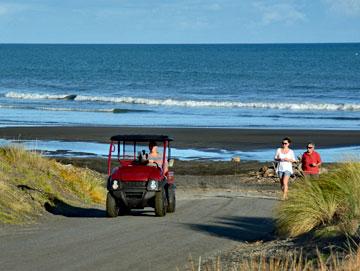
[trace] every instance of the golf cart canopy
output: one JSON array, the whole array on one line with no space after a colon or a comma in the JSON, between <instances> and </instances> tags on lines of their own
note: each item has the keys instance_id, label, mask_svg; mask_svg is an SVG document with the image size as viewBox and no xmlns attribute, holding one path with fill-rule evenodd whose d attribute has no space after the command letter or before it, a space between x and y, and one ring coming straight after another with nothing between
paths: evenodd
<instances>
[{"instance_id":1,"label":"golf cart canopy","mask_svg":"<svg viewBox=\"0 0 360 271\"><path fill-rule=\"evenodd\" d=\"M111 141L125 141L130 142L128 141L139 142L160 141L173 141L173 139L167 136L163 135L115 135L110 138Z\"/></svg>"}]
</instances>

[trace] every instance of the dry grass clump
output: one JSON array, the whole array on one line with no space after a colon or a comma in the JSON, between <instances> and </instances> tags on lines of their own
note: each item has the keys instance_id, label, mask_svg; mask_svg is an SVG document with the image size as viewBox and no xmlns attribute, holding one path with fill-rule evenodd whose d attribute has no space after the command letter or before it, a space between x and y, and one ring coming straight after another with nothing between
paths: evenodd
<instances>
[{"instance_id":1,"label":"dry grass clump","mask_svg":"<svg viewBox=\"0 0 360 271\"><path fill-rule=\"evenodd\" d=\"M186 270L197 271L221 271L225 270L236 271L240 271L244 270L249 271L287 271L291 270L312 271L318 270L325 271L337 270L338 271L355 271L360 270L360 247L355 251L350 253L344 257L335 252L331 252L330 255L326 256L322 254L318 251L316 259L307 259L303 257L301 251L290 251L281 257L267 257L263 255L252 257L245 257L238 262L229 263L227 262L223 262L219 256L215 261L205 263L201 263L201 256L196 263L190 258L189 261L189 268Z\"/></svg>"},{"instance_id":2,"label":"dry grass clump","mask_svg":"<svg viewBox=\"0 0 360 271\"><path fill-rule=\"evenodd\" d=\"M315 229L322 233L329 232L341 234L354 234L358 228L360 216L360 162L348 162L340 165L330 173L322 175L319 180L311 180L307 179L301 180L292 187L288 201L281 202L277 210L277 229L280 234L293 237L303 234Z\"/></svg>"},{"instance_id":3,"label":"dry grass clump","mask_svg":"<svg viewBox=\"0 0 360 271\"><path fill-rule=\"evenodd\" d=\"M43 212L45 203L53 205L53 200L57 199L69 204L77 205L99 203L104 203L105 199L105 189L103 186L104 181L101 175L93 171L76 167L63 165L53 160L45 158L38 154L33 152L29 152L18 146L7 146L0 148L0 222L11 223L22 223L31 222L35 217Z\"/></svg>"}]
</instances>

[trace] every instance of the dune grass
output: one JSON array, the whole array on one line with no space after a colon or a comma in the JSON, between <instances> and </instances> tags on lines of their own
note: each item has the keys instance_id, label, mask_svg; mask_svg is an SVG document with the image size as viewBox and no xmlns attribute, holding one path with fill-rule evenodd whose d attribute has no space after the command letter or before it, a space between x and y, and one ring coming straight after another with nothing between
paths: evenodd
<instances>
[{"instance_id":1,"label":"dune grass","mask_svg":"<svg viewBox=\"0 0 360 271\"><path fill-rule=\"evenodd\" d=\"M294 184L290 192L288 200L280 203L277 210L277 229L280 235L294 237L314 230L320 234L332 233L336 232L342 235L351 235L355 233L359 226L360 212L360 162L348 162L339 165L332 172L322 175L319 180L304 179Z\"/></svg>"},{"instance_id":2,"label":"dune grass","mask_svg":"<svg viewBox=\"0 0 360 271\"><path fill-rule=\"evenodd\" d=\"M187 269L193 271L221 271L225 270L238 271L246 270L247 271L257 271L261 270L272 271L286 271L290 270L313 271L317 270L326 271L336 270L339 271L355 271L360 270L360 247L355 251L351 251L346 255L340 256L337 252L332 252L327 256L322 254L318 251L316 259L308 259L302 256L301 251L290 251L281 257L268 257L261 255L254 257L244 257L240 262L226 263L222 261L220 257L213 261L204 263L201 263L201 258L195 262L190 257L189 261L189 265Z\"/></svg>"},{"instance_id":3,"label":"dune grass","mask_svg":"<svg viewBox=\"0 0 360 271\"><path fill-rule=\"evenodd\" d=\"M103 186L104 181L103 176L93 171L68 165L61 164L51 159L45 158L36 153L27 151L19 146L8 146L0 148L0 222L7 223L26 223L34 221L35 217L41 215L44 211L45 202L53 206L54 199L58 199L69 204L75 205L88 204L103 204L105 200L105 189Z\"/></svg>"}]
</instances>

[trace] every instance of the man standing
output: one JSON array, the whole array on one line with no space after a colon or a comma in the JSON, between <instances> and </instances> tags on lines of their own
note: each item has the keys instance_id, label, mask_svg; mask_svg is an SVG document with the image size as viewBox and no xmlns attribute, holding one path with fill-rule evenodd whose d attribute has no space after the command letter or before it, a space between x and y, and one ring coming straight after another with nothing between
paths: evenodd
<instances>
[{"instance_id":1,"label":"man standing","mask_svg":"<svg viewBox=\"0 0 360 271\"><path fill-rule=\"evenodd\" d=\"M319 153L315 151L315 145L312 141L307 144L307 151L303 153L301 161L302 163L302 169L304 173L305 177L311 177L318 178L319 176L319 168L321 164L321 158Z\"/></svg>"}]
</instances>

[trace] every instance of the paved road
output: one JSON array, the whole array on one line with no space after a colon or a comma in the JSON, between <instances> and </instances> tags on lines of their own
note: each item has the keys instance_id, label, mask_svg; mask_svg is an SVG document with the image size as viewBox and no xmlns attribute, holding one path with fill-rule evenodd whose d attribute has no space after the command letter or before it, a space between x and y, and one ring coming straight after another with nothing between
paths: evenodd
<instances>
[{"instance_id":1,"label":"paved road","mask_svg":"<svg viewBox=\"0 0 360 271\"><path fill-rule=\"evenodd\" d=\"M178 267L182 268L187 264L189 255L196 259L200 256L206 257L219 251L230 248L240 242L259 240L270 234L273 229L271 217L273 207L276 201L270 198L245 197L238 194L228 193L226 194L209 194L199 197L195 195L178 200L177 212L162 218L154 217L152 210L136 211L130 216L120 217L112 219L104 217L104 211L95 209L84 210L79 208L78 213L80 217L76 217L76 208L66 217L62 215L54 215L37 225L22 227L0 228L0 270L127 270L174 270Z\"/></svg>"}]
</instances>

